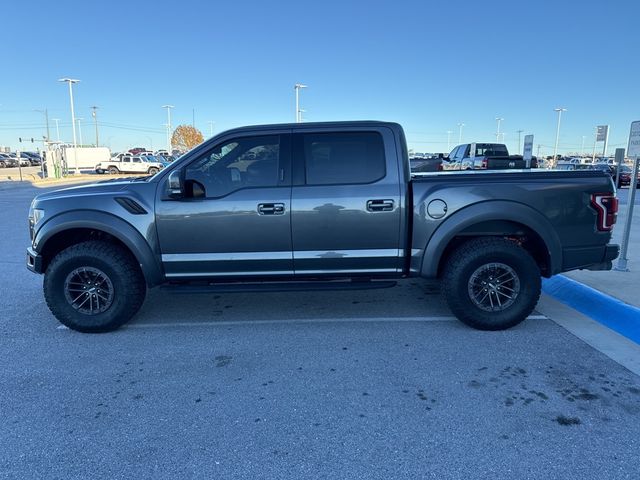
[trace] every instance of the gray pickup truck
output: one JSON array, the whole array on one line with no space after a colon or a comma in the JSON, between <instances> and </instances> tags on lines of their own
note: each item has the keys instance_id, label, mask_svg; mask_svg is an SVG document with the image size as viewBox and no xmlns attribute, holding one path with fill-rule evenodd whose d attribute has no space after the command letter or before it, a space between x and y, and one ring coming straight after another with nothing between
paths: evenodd
<instances>
[{"instance_id":1,"label":"gray pickup truck","mask_svg":"<svg viewBox=\"0 0 640 480\"><path fill-rule=\"evenodd\" d=\"M573 269L610 269L619 247L609 244L618 204L610 176L598 171L576 172L510 171L411 173L403 129L396 123L365 121L359 122L313 123L245 127L227 131L205 142L154 176L114 180L45 193L34 198L28 216L31 245L27 251L27 268L44 276L44 295L51 312L66 326L86 333L115 330L133 317L142 304L147 288L159 286L179 290L213 292L377 288L394 285L394 279L409 277L440 278L445 299L456 316L470 327L488 330L506 329L524 320L538 303L542 278Z\"/></svg>"}]
</instances>

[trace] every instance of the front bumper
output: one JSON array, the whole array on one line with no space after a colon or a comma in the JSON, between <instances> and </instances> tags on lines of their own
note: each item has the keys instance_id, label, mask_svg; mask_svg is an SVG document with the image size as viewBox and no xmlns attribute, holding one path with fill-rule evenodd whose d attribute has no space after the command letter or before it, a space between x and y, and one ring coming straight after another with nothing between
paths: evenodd
<instances>
[{"instance_id":1,"label":"front bumper","mask_svg":"<svg viewBox=\"0 0 640 480\"><path fill-rule=\"evenodd\" d=\"M32 271L32 272L40 274L44 273L43 270L43 260L42 256L35 251L31 246L27 250L27 254L26 263L28 270Z\"/></svg>"}]
</instances>

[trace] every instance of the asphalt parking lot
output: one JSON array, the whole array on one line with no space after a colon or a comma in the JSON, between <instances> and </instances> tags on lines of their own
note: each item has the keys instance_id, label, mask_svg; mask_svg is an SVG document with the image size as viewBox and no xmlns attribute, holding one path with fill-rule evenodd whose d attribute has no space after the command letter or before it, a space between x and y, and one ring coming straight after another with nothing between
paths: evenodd
<instances>
[{"instance_id":1,"label":"asphalt parking lot","mask_svg":"<svg viewBox=\"0 0 640 480\"><path fill-rule=\"evenodd\" d=\"M26 219L29 202L42 188L12 184L0 190L0 251L2 367L0 371L0 478L535 478L600 479L637 478L640 467L640 378L538 312L520 326L505 332L478 332L456 321L438 294L438 284L412 280L385 291L181 295L152 290L139 314L129 326L111 334L87 335L61 328L45 306L41 289L42 278L25 270L24 253L28 243Z\"/></svg>"}]
</instances>

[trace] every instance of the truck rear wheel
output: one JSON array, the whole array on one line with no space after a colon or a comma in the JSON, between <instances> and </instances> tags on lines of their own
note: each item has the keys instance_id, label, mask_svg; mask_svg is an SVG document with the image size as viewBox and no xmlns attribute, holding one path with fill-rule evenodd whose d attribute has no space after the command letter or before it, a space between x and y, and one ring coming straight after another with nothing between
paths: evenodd
<instances>
[{"instance_id":1,"label":"truck rear wheel","mask_svg":"<svg viewBox=\"0 0 640 480\"><path fill-rule=\"evenodd\" d=\"M118 246L106 242L96 241L88 241L68 247L53 258L46 271L44 281L44 293L47 304L54 316L64 325L74 330L87 333L97 333L115 330L131 319L140 308L144 300L146 288L142 272L131 254Z\"/></svg>"},{"instance_id":2,"label":"truck rear wheel","mask_svg":"<svg viewBox=\"0 0 640 480\"><path fill-rule=\"evenodd\" d=\"M444 297L453 313L466 325L481 330L502 330L515 326L527 318L537 304L541 290L541 278L538 266L528 252L513 242L505 239L488 237L470 240L454 251L447 261L444 271L442 287Z\"/></svg>"},{"instance_id":3,"label":"truck rear wheel","mask_svg":"<svg viewBox=\"0 0 640 480\"><path fill-rule=\"evenodd\" d=\"M150 175L154 175L159 172L158 168L154 167L150 167L148 171L148 174Z\"/></svg>"},{"instance_id":4,"label":"truck rear wheel","mask_svg":"<svg viewBox=\"0 0 640 480\"><path fill-rule=\"evenodd\" d=\"M119 173L119 169L116 167L112 166L108 168L109 175L110 174L117 174Z\"/></svg>"}]
</instances>

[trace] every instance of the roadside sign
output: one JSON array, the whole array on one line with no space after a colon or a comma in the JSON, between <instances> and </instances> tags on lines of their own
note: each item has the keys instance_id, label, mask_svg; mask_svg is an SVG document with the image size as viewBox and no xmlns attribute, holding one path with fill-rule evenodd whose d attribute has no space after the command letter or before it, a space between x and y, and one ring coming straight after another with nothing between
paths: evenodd
<instances>
[{"instance_id":1,"label":"roadside sign","mask_svg":"<svg viewBox=\"0 0 640 480\"><path fill-rule=\"evenodd\" d=\"M525 135L524 139L523 158L526 163L526 168L530 168L531 164L533 148L533 143L534 135Z\"/></svg>"},{"instance_id":2,"label":"roadside sign","mask_svg":"<svg viewBox=\"0 0 640 480\"><path fill-rule=\"evenodd\" d=\"M631 125L629 140L627 151L627 156L631 158L640 157L640 121L634 121Z\"/></svg>"},{"instance_id":3,"label":"roadside sign","mask_svg":"<svg viewBox=\"0 0 640 480\"><path fill-rule=\"evenodd\" d=\"M606 125L600 125L602 126L597 126L597 136L596 140L597 142L604 141L607 139L608 127L610 126Z\"/></svg>"}]
</instances>

